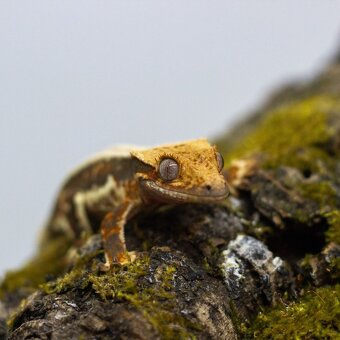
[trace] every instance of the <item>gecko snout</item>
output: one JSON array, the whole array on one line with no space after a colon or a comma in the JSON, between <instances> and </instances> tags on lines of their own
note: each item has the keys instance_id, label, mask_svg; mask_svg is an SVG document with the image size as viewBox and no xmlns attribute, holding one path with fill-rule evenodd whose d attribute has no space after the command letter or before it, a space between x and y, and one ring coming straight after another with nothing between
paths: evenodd
<instances>
[{"instance_id":1,"label":"gecko snout","mask_svg":"<svg viewBox=\"0 0 340 340\"><path fill-rule=\"evenodd\" d=\"M211 183L203 185L201 191L201 195L213 197L220 199L227 197L229 192L228 188L226 184L218 186Z\"/></svg>"}]
</instances>

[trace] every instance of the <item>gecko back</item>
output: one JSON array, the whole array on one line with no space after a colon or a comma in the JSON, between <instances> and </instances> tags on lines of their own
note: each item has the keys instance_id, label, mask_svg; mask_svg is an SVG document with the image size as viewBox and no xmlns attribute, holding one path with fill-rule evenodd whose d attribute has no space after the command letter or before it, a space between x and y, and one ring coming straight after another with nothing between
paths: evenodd
<instances>
[{"instance_id":1,"label":"gecko back","mask_svg":"<svg viewBox=\"0 0 340 340\"><path fill-rule=\"evenodd\" d=\"M57 196L52 213L45 228L44 234L42 238L42 242L57 236L62 235L72 239L81 237L84 233L90 234L98 231L101 220L106 213L114 209L127 199L132 195L137 195L138 190L134 172L132 159L130 153L131 148L114 148L98 154L94 157L81 165L72 172L65 180Z\"/></svg>"}]
</instances>

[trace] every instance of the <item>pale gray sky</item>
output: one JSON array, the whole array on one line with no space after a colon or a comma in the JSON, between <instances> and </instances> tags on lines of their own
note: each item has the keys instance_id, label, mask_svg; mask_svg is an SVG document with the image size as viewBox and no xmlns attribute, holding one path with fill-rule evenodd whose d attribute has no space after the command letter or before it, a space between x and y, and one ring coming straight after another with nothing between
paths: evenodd
<instances>
[{"instance_id":1,"label":"pale gray sky","mask_svg":"<svg viewBox=\"0 0 340 340\"><path fill-rule=\"evenodd\" d=\"M214 135L224 130L263 100L270 89L292 79L313 75L334 53L340 35L340 1L307 0L293 1L182 1L171 1L37 0L27 1L1 0L0 5L0 164L2 183L0 193L0 275L7 269L20 265L34 250L34 245L38 232L47 216L60 182L71 168L90 154L116 143L129 143L147 145Z\"/></svg>"}]
</instances>

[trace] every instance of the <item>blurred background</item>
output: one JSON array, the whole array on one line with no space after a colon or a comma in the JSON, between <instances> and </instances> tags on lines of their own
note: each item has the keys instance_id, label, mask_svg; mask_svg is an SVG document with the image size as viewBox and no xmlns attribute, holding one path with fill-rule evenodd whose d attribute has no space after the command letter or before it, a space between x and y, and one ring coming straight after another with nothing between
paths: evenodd
<instances>
[{"instance_id":1,"label":"blurred background","mask_svg":"<svg viewBox=\"0 0 340 340\"><path fill-rule=\"evenodd\" d=\"M0 204L0 276L8 269L19 266L34 252L36 239L47 217L60 183L70 170L82 160L102 149L115 144L132 144L151 145L206 136L210 138L226 132L233 124L260 105L272 90L287 82L313 77L333 56L340 41L340 2L303 0L278 2L266 1L145 1L64 0L48 1L39 0L27 2L5 0L0 2L0 173L1 177Z\"/></svg>"}]
</instances>

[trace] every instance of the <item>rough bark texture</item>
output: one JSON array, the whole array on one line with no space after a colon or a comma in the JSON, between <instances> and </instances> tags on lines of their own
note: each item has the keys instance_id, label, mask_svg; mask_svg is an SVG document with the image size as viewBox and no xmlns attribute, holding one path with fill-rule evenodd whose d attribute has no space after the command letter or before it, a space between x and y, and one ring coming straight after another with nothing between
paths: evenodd
<instances>
[{"instance_id":1,"label":"rough bark texture","mask_svg":"<svg viewBox=\"0 0 340 340\"><path fill-rule=\"evenodd\" d=\"M340 309L339 305L340 203L340 63L338 59L310 83L292 85L272 97L268 103L227 135L217 141L226 158L226 173L233 193L224 205L182 205L143 213L130 222L127 228L127 248L139 251L137 260L131 265L113 268L109 273L97 272L98 262L103 260L100 238L96 235L89 238L86 244L76 250L61 238L48 245L22 269L7 274L0 287L0 338L19 339L39 338L44 339L215 339L262 338L283 339L291 337L310 338L335 338L339 331Z\"/></svg>"}]
</instances>

